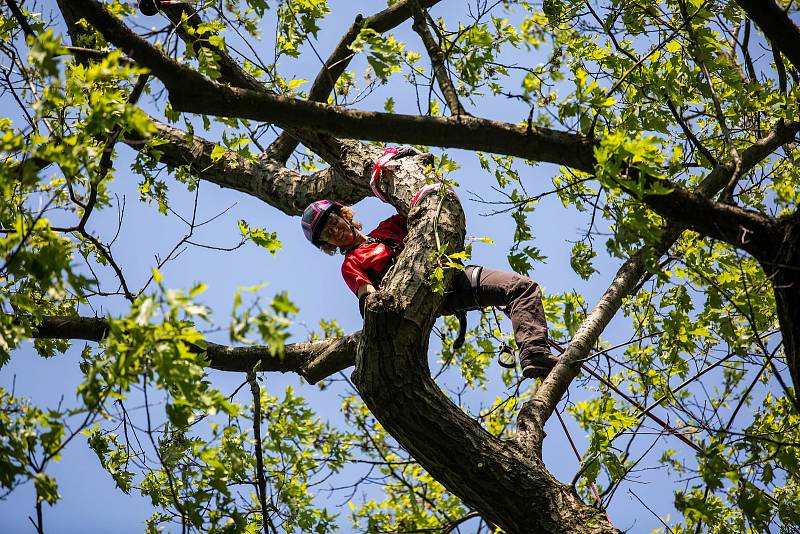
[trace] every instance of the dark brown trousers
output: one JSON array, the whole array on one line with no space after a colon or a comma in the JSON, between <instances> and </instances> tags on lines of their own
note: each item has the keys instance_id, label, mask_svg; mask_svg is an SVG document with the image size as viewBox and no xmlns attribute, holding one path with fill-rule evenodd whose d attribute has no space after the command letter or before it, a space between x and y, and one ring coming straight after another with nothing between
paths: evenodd
<instances>
[{"instance_id":1,"label":"dark brown trousers","mask_svg":"<svg viewBox=\"0 0 800 534\"><path fill-rule=\"evenodd\" d=\"M447 294L442 309L443 315L448 315L460 310L480 309L492 306L502 308L511 321L515 340L519 348L520 360L528 355L541 354L550 354L547 338L547 324L542 302L542 293L537 283L526 277L514 273L480 267L479 286L476 292L469 280L477 266L467 266L464 270L457 272L453 279L452 288Z\"/></svg>"}]
</instances>

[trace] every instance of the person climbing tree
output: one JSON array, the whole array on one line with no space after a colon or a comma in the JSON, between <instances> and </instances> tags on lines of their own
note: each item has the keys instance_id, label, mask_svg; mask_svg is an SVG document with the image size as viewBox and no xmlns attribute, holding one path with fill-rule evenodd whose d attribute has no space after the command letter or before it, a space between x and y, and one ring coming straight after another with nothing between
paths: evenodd
<instances>
[{"instance_id":1,"label":"person climbing tree","mask_svg":"<svg viewBox=\"0 0 800 534\"><path fill-rule=\"evenodd\" d=\"M456 272L441 309L441 315L458 315L468 310L481 309L492 306L502 307L511 321L523 376L527 378L544 378L558 361L548 349L547 326L539 285L528 277L475 265L469 265ZM402 251L407 232L407 219L402 215L396 214L384 220L373 230L367 234L362 233L362 225L354 217L352 208L336 201L322 199L311 203L302 214L301 223L305 237L319 249L331 255L338 251L345 256L341 270L345 283L359 298L359 308L363 317L365 301L368 295L380 288L382 280L392 266L397 255ZM425 195L435 190L439 186L426 186L413 198L412 207ZM380 160L376 167L380 174ZM378 197L382 196L372 187Z\"/></svg>"}]
</instances>

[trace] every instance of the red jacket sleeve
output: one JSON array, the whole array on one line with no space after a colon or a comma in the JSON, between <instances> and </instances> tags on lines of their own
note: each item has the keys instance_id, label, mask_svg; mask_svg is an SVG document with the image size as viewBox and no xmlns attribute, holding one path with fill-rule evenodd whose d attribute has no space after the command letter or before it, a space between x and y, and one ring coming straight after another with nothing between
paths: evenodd
<instances>
[{"instance_id":1,"label":"red jacket sleeve","mask_svg":"<svg viewBox=\"0 0 800 534\"><path fill-rule=\"evenodd\" d=\"M346 256L341 268L342 275L346 284L354 294L357 294L359 287L365 284L371 284L371 282L363 270L352 255Z\"/></svg>"}]
</instances>

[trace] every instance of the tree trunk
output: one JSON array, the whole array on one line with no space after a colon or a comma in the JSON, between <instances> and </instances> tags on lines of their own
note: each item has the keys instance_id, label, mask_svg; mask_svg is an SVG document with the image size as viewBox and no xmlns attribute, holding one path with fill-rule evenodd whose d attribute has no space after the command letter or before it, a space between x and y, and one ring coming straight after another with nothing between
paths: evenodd
<instances>
[{"instance_id":1,"label":"tree trunk","mask_svg":"<svg viewBox=\"0 0 800 534\"><path fill-rule=\"evenodd\" d=\"M617 532L601 511L584 504L569 485L562 484L545 469L538 451L527 451L514 440L503 440L491 435L443 393L431 377L427 361L429 335L443 296L432 292L426 277L435 266L431 262L431 252L436 250L436 235L449 252L463 249L464 218L460 203L451 192L443 199L432 194L409 213L409 232L404 249L379 291L367 299L365 324L357 356L353 380L370 410L389 433L437 480L485 518L510 533L557 532ZM404 191L422 184L406 173L408 166L404 161L399 169L388 177L393 183L392 191Z\"/></svg>"},{"instance_id":2,"label":"tree trunk","mask_svg":"<svg viewBox=\"0 0 800 534\"><path fill-rule=\"evenodd\" d=\"M797 389L800 384L800 247L800 211L783 221L783 236L774 260L770 263L762 261L762 265L767 275L771 278L776 304L776 309L783 341L783 347L795 391L794 396L795 405L800 407L800 396Z\"/></svg>"}]
</instances>

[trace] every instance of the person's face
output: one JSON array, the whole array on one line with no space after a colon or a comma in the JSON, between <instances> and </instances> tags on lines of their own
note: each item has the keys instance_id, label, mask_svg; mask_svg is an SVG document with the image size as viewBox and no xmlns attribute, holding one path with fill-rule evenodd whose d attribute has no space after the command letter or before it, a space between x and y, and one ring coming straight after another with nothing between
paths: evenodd
<instances>
[{"instance_id":1,"label":"person's face","mask_svg":"<svg viewBox=\"0 0 800 534\"><path fill-rule=\"evenodd\" d=\"M319 237L324 241L336 247L341 247L351 245L355 239L356 235L355 229L348 224L344 219L335 213L332 213L326 222Z\"/></svg>"}]
</instances>

